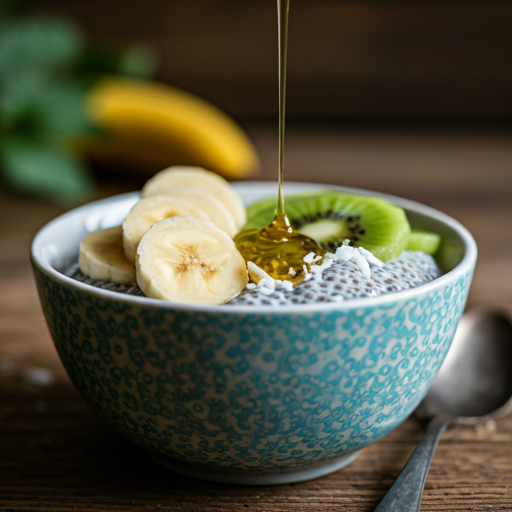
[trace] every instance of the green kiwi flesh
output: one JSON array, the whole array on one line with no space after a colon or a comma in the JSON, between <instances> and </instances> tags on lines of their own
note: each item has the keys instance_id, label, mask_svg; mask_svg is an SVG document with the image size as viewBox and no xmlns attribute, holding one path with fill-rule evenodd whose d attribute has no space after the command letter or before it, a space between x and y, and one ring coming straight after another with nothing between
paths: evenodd
<instances>
[{"instance_id":1,"label":"green kiwi flesh","mask_svg":"<svg viewBox=\"0 0 512 512\"><path fill-rule=\"evenodd\" d=\"M363 247L370 251L379 259L386 261L400 255L407 243L411 231L404 210L382 199L348 193L328 191L309 195L295 195L287 197L285 205L286 213L293 227L298 231L314 239L327 251L333 252L348 238L351 245ZM258 229L269 225L275 216L275 200L266 199L248 207L248 221L244 229Z\"/></svg>"},{"instance_id":2,"label":"green kiwi flesh","mask_svg":"<svg viewBox=\"0 0 512 512\"><path fill-rule=\"evenodd\" d=\"M424 230L412 229L406 246L406 250L417 251L421 251L432 255L436 254L440 247L442 238L440 234L429 232Z\"/></svg>"}]
</instances>

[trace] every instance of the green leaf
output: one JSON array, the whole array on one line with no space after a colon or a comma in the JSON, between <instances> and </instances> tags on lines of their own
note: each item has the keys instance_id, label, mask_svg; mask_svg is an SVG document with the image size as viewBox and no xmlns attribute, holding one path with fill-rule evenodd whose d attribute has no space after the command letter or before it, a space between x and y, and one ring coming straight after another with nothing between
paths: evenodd
<instances>
[{"instance_id":1,"label":"green leaf","mask_svg":"<svg viewBox=\"0 0 512 512\"><path fill-rule=\"evenodd\" d=\"M85 110L86 89L79 84L65 83L58 83L37 98L35 108L43 120L45 130L50 134L64 135L88 133L91 131L90 123L87 117Z\"/></svg>"},{"instance_id":2,"label":"green leaf","mask_svg":"<svg viewBox=\"0 0 512 512\"><path fill-rule=\"evenodd\" d=\"M58 19L36 19L17 20L0 26L0 124L5 130L19 114L31 106L36 98L44 91L53 87L56 78L64 72L64 68L71 65L78 57L83 47L83 42L80 34L72 24Z\"/></svg>"},{"instance_id":3,"label":"green leaf","mask_svg":"<svg viewBox=\"0 0 512 512\"><path fill-rule=\"evenodd\" d=\"M66 153L66 143L74 136L101 132L97 127L91 126L86 113L86 99L87 89L96 74L105 73L145 75L153 71L155 60L150 48L135 45L124 51L119 47L86 45L79 30L65 19L28 15L23 9L24 1L0 0L0 171L7 183L20 190L46 197L68 206L89 197L93 187L85 165L76 158Z\"/></svg>"},{"instance_id":4,"label":"green leaf","mask_svg":"<svg viewBox=\"0 0 512 512\"><path fill-rule=\"evenodd\" d=\"M63 82L57 82L51 87L39 90L33 97L28 99L25 105L18 105L18 109L10 113L10 117L4 117L0 125L1 129L10 137L29 139L33 141L46 141L50 143L58 142L73 136L84 134L92 134L94 130L85 110L86 88L79 84Z\"/></svg>"},{"instance_id":5,"label":"green leaf","mask_svg":"<svg viewBox=\"0 0 512 512\"><path fill-rule=\"evenodd\" d=\"M13 21L3 26L0 32L0 74L2 82L10 79L11 74L23 74L28 70L35 68L42 70L69 65L79 56L82 51L84 43L81 34L72 23L58 18L31 18Z\"/></svg>"},{"instance_id":6,"label":"green leaf","mask_svg":"<svg viewBox=\"0 0 512 512\"><path fill-rule=\"evenodd\" d=\"M4 141L0 148L1 162L1 169L7 183L16 189L49 198L63 206L71 206L90 197L93 190L93 185L89 174L83 163L57 149L42 145L12 140Z\"/></svg>"},{"instance_id":7,"label":"green leaf","mask_svg":"<svg viewBox=\"0 0 512 512\"><path fill-rule=\"evenodd\" d=\"M46 76L35 69L25 71L27 72L22 75L16 75L14 72L11 76L12 80L5 80L4 83L0 83L0 125L4 130L8 130L10 126L16 119L19 115L25 115L24 112L31 107L34 102L34 98L38 96L42 90L48 87L49 81ZM18 77L15 81L13 77ZM2 72L0 70L0 77Z\"/></svg>"}]
</instances>

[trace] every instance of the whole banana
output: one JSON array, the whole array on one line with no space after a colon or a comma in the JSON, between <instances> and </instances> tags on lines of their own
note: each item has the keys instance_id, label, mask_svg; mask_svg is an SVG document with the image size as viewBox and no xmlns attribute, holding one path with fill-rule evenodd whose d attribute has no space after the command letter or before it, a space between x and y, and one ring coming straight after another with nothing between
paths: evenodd
<instances>
[{"instance_id":1,"label":"whole banana","mask_svg":"<svg viewBox=\"0 0 512 512\"><path fill-rule=\"evenodd\" d=\"M86 106L90 119L105 133L100 137L95 137L80 143L81 149L90 157L101 163L130 166L149 176L169 165L192 165L204 167L229 179L241 179L259 168L259 159L253 144L245 133L233 119L212 104L194 95L174 87L155 82L115 77L108 77L100 80L91 88Z\"/></svg>"}]
</instances>

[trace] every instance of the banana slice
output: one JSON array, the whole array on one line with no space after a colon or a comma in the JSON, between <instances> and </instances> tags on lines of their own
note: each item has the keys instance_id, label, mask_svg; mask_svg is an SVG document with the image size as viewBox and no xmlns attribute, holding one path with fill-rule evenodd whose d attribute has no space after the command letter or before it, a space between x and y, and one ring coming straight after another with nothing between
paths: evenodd
<instances>
[{"instance_id":1,"label":"banana slice","mask_svg":"<svg viewBox=\"0 0 512 512\"><path fill-rule=\"evenodd\" d=\"M135 267L126 259L123 248L123 239L121 226L90 233L81 240L79 255L79 265L82 273L94 279L115 283L136 284L136 278Z\"/></svg>"},{"instance_id":2,"label":"banana slice","mask_svg":"<svg viewBox=\"0 0 512 512\"><path fill-rule=\"evenodd\" d=\"M248 279L246 264L231 238L223 231L217 228L213 223L191 217L174 217L163 220L155 225L144 235L137 250L136 271L138 285L147 296L177 302L200 304L222 304L233 298L246 286Z\"/></svg>"},{"instance_id":3,"label":"banana slice","mask_svg":"<svg viewBox=\"0 0 512 512\"><path fill-rule=\"evenodd\" d=\"M158 194L163 194L175 187L184 187L188 186L201 189L215 196L231 213L235 221L237 229L241 229L245 224L247 219L245 207L241 198L231 185L224 179L216 174L199 167L174 166L157 173L152 179L148 180L142 190L142 197Z\"/></svg>"},{"instance_id":4,"label":"banana slice","mask_svg":"<svg viewBox=\"0 0 512 512\"><path fill-rule=\"evenodd\" d=\"M226 232L232 239L237 234L238 230L233 217L230 212L219 199L212 194L200 188L192 187L172 187L161 196L168 196L171 200L174 198L183 199L199 207L206 212L210 220L220 229Z\"/></svg>"},{"instance_id":5,"label":"banana slice","mask_svg":"<svg viewBox=\"0 0 512 512\"><path fill-rule=\"evenodd\" d=\"M148 197L142 199L135 204L125 219L122 226L123 234L123 245L126 258L131 262L135 262L137 248L141 239L152 225L166 218L177 216L190 216L206 220L210 220L208 214L201 208L183 199L175 197L163 195L156 195Z\"/></svg>"}]
</instances>

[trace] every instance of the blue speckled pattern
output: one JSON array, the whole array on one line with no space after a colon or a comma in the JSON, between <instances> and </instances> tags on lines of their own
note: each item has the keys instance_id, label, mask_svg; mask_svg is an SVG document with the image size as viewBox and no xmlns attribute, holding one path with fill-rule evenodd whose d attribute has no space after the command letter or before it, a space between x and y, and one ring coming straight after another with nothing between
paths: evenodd
<instances>
[{"instance_id":1,"label":"blue speckled pattern","mask_svg":"<svg viewBox=\"0 0 512 512\"><path fill-rule=\"evenodd\" d=\"M409 414L425 394L448 350L465 303L471 278L470 273L435 290L385 304L354 309L343 307L310 313L270 314L231 312L217 313L160 308L139 302L105 299L57 282L34 266L38 288L45 315L58 352L72 380L98 413L131 440L155 452L204 467L233 471L266 472L290 470L328 462L355 452L389 432Z\"/></svg>"}]
</instances>

